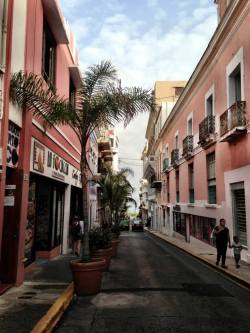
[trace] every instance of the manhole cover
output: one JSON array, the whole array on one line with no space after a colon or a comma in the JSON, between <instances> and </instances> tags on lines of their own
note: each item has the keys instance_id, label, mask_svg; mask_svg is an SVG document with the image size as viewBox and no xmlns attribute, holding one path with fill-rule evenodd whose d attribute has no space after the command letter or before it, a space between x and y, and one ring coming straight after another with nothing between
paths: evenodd
<instances>
[{"instance_id":1,"label":"manhole cover","mask_svg":"<svg viewBox=\"0 0 250 333\"><path fill-rule=\"evenodd\" d=\"M229 293L219 285L217 284L190 284L186 283L188 284L183 284L183 286L184 290L190 294L192 296L199 296L218 297L231 297L233 296Z\"/></svg>"}]
</instances>

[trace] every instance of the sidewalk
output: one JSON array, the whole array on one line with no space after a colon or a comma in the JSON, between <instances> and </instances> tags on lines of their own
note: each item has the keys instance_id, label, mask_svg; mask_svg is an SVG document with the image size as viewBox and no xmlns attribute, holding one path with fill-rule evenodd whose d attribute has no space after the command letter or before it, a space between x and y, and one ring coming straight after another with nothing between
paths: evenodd
<instances>
[{"instance_id":1,"label":"sidewalk","mask_svg":"<svg viewBox=\"0 0 250 333\"><path fill-rule=\"evenodd\" d=\"M44 316L51 306L67 287L72 280L69 264L69 261L72 260L72 256L61 256L51 261L41 260L37 261L36 267L30 272L26 274L25 281L21 287L16 288L12 288L0 297L0 332L9 333L28 333L40 319L43 315Z\"/></svg>"},{"instance_id":2,"label":"sidewalk","mask_svg":"<svg viewBox=\"0 0 250 333\"><path fill-rule=\"evenodd\" d=\"M194 239L189 243L188 243L181 239L175 237L171 237L151 230L146 230L150 233L181 249L187 252L210 265L212 265L218 270L227 275L232 277L232 278L237 280L250 288L250 265L242 261L241 261L239 270L235 266L234 258L230 255L231 251L228 251L229 254L227 255L226 264L228 267L228 269L224 269L219 266L215 266L216 258L216 249L206 244L201 242Z\"/></svg>"}]
</instances>

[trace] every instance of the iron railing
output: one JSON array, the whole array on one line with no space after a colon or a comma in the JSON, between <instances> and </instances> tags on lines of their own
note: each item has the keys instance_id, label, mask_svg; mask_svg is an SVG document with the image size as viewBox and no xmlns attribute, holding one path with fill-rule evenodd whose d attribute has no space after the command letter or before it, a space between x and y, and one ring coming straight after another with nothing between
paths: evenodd
<instances>
[{"instance_id":1,"label":"iron railing","mask_svg":"<svg viewBox=\"0 0 250 333\"><path fill-rule=\"evenodd\" d=\"M171 153L171 164L173 165L177 165L179 160L179 149L173 149Z\"/></svg>"},{"instance_id":2,"label":"iron railing","mask_svg":"<svg viewBox=\"0 0 250 333\"><path fill-rule=\"evenodd\" d=\"M192 154L193 150L193 135L188 135L183 141L183 156L186 157L190 156Z\"/></svg>"},{"instance_id":3,"label":"iron railing","mask_svg":"<svg viewBox=\"0 0 250 333\"><path fill-rule=\"evenodd\" d=\"M220 135L223 136L228 132L235 128L239 127L243 127L246 126L246 102L244 101L239 101L235 103L220 116Z\"/></svg>"},{"instance_id":4,"label":"iron railing","mask_svg":"<svg viewBox=\"0 0 250 333\"><path fill-rule=\"evenodd\" d=\"M210 135L215 133L215 117L214 115L210 115L205 118L204 119L199 125L199 142L201 145L207 142L207 141L210 137Z\"/></svg>"}]
</instances>

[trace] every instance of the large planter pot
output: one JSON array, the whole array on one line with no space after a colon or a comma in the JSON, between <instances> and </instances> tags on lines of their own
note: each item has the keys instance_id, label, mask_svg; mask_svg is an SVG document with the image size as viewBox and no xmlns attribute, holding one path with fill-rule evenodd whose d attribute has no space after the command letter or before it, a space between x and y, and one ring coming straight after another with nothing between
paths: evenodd
<instances>
[{"instance_id":1,"label":"large planter pot","mask_svg":"<svg viewBox=\"0 0 250 333\"><path fill-rule=\"evenodd\" d=\"M108 271L109 269L111 259L112 255L112 247L106 249L102 249L94 250L92 253L92 258L98 259L96 258L101 258L106 260L106 265L104 269L104 271Z\"/></svg>"},{"instance_id":2,"label":"large planter pot","mask_svg":"<svg viewBox=\"0 0 250 333\"><path fill-rule=\"evenodd\" d=\"M100 291L102 279L102 274L106 263L105 259L97 258L99 259L94 259L93 258L91 262L83 263L79 260L75 260L70 263L75 289L76 294L80 296L89 295L95 295Z\"/></svg>"},{"instance_id":3,"label":"large planter pot","mask_svg":"<svg viewBox=\"0 0 250 333\"><path fill-rule=\"evenodd\" d=\"M112 242L112 257L117 257L118 246L120 241L117 239L113 239Z\"/></svg>"}]
</instances>

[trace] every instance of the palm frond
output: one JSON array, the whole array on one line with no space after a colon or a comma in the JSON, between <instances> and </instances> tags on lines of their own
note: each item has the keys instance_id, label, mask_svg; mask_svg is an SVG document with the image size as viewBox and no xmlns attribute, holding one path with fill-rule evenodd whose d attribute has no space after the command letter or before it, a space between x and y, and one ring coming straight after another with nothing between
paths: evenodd
<instances>
[{"instance_id":1,"label":"palm frond","mask_svg":"<svg viewBox=\"0 0 250 333\"><path fill-rule=\"evenodd\" d=\"M113 81L117 79L117 72L113 65L112 65L111 61L105 60L107 61L101 61L101 63L88 67L87 71L84 74L83 82L83 86L80 92L82 95L84 101L91 99L93 96L98 95L104 90L105 90L110 83L115 82Z\"/></svg>"},{"instance_id":2,"label":"palm frond","mask_svg":"<svg viewBox=\"0 0 250 333\"><path fill-rule=\"evenodd\" d=\"M47 85L42 77L32 73L27 74L21 71L12 75L10 86L10 98L12 103L29 111L31 111L39 118L43 119L48 125L63 124L71 124L72 127L76 127L79 120L77 116L76 111L66 99L57 95L55 89Z\"/></svg>"}]
</instances>

